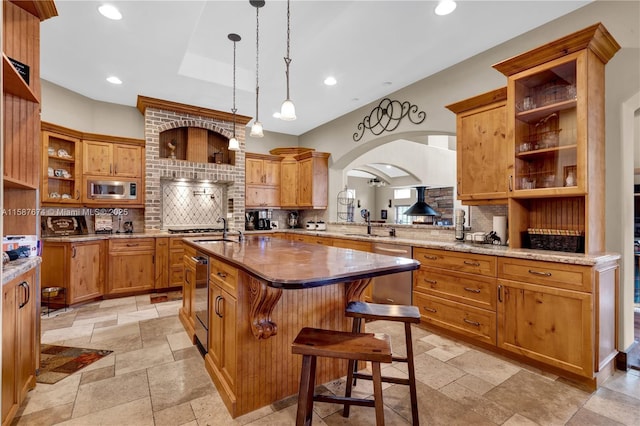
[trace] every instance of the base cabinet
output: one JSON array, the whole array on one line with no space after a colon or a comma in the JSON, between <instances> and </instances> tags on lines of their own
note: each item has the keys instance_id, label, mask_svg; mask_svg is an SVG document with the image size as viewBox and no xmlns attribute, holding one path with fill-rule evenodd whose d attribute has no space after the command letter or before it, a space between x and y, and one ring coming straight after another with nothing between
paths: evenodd
<instances>
[{"instance_id":1,"label":"base cabinet","mask_svg":"<svg viewBox=\"0 0 640 426\"><path fill-rule=\"evenodd\" d=\"M169 287L182 287L184 279L184 268L183 257L185 252L182 240L182 237L171 237L169 244Z\"/></svg>"},{"instance_id":2,"label":"base cabinet","mask_svg":"<svg viewBox=\"0 0 640 426\"><path fill-rule=\"evenodd\" d=\"M196 259L195 261L196 252L195 248L189 246L185 246L182 262L182 266L183 270L182 274L183 278L182 292L183 300L182 307L179 312L179 318L191 340L195 344L195 320L194 303L196 280Z\"/></svg>"},{"instance_id":3,"label":"base cabinet","mask_svg":"<svg viewBox=\"0 0 640 426\"><path fill-rule=\"evenodd\" d=\"M170 266L169 261L169 238L155 238L155 289L164 289L169 287Z\"/></svg>"},{"instance_id":4,"label":"base cabinet","mask_svg":"<svg viewBox=\"0 0 640 426\"><path fill-rule=\"evenodd\" d=\"M42 276L41 281L43 287L64 287L66 294L66 303L70 305L98 298L104 295L105 259L105 243L101 240L95 241L67 243L45 241L43 245L42 258Z\"/></svg>"},{"instance_id":5,"label":"base cabinet","mask_svg":"<svg viewBox=\"0 0 640 426\"><path fill-rule=\"evenodd\" d=\"M2 351L2 425L10 423L29 390L35 387L36 363L36 306L35 302L37 294L40 290L36 280L36 270L32 269L11 281L3 286L2 315L2 347L6 350Z\"/></svg>"},{"instance_id":6,"label":"base cabinet","mask_svg":"<svg viewBox=\"0 0 640 426\"><path fill-rule=\"evenodd\" d=\"M138 239L113 240L109 240L109 261L107 291L108 295L122 294L153 289L155 284L155 238L136 238Z\"/></svg>"}]
</instances>

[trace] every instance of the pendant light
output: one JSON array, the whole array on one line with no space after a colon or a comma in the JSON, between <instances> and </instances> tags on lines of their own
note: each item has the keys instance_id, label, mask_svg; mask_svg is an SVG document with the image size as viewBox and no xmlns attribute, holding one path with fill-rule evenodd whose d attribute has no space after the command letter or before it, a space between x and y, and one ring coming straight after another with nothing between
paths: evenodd
<instances>
[{"instance_id":1,"label":"pendant light","mask_svg":"<svg viewBox=\"0 0 640 426\"><path fill-rule=\"evenodd\" d=\"M238 34L231 33L227 36L233 43L233 105L232 109L233 117L233 135L231 139L229 139L228 148L231 151L237 151L240 149L238 140L236 138L236 111L237 113L236 104L236 43L242 39Z\"/></svg>"},{"instance_id":2,"label":"pendant light","mask_svg":"<svg viewBox=\"0 0 640 426\"><path fill-rule=\"evenodd\" d=\"M281 108L280 117L282 120L291 121L296 119L295 107L293 103L290 98L289 85L289 67L291 62L290 53L290 0L287 0L287 55L284 59L286 66L286 100L282 104Z\"/></svg>"},{"instance_id":3,"label":"pendant light","mask_svg":"<svg viewBox=\"0 0 640 426\"><path fill-rule=\"evenodd\" d=\"M258 111L259 111L259 41L259 9L265 5L265 0L250 0L250 4L256 8L256 108L255 119L250 132L250 137L262 137L264 136L262 124L260 123Z\"/></svg>"}]
</instances>

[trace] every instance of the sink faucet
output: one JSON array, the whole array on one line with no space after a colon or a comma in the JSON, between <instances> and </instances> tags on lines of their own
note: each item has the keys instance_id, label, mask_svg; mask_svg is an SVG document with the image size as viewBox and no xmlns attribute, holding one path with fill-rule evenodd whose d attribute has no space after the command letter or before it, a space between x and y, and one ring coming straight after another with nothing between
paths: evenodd
<instances>
[{"instance_id":1,"label":"sink faucet","mask_svg":"<svg viewBox=\"0 0 640 426\"><path fill-rule=\"evenodd\" d=\"M367 235L371 235L372 234L371 221L371 217L370 219L371 213L371 212L367 210L365 214L365 219L367 223Z\"/></svg>"},{"instance_id":2,"label":"sink faucet","mask_svg":"<svg viewBox=\"0 0 640 426\"><path fill-rule=\"evenodd\" d=\"M220 216L217 220L217 223L223 222L223 239L226 239L227 237L228 230L227 227L227 221L225 218L221 217Z\"/></svg>"}]
</instances>

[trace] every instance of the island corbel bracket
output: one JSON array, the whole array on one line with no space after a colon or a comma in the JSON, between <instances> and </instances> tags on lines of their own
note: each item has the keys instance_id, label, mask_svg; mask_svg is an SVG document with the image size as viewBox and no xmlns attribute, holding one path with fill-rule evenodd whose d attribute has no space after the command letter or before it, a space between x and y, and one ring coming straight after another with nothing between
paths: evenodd
<instances>
[{"instance_id":1,"label":"island corbel bracket","mask_svg":"<svg viewBox=\"0 0 640 426\"><path fill-rule=\"evenodd\" d=\"M362 301L362 296L365 289L371 282L371 278L366 278L345 283L345 294L346 304L351 302Z\"/></svg>"},{"instance_id":2,"label":"island corbel bracket","mask_svg":"<svg viewBox=\"0 0 640 426\"><path fill-rule=\"evenodd\" d=\"M252 333L256 339L267 339L277 334L277 325L271 319L272 312L275 306L279 301L282 294L282 289L268 286L266 282L260 280L250 275L249 290L250 288L250 324Z\"/></svg>"}]
</instances>

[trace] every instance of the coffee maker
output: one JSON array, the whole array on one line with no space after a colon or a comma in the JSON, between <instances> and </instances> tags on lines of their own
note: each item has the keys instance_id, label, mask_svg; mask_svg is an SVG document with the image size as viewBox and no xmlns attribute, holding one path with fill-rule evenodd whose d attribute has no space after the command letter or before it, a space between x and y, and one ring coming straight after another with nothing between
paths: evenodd
<instances>
[{"instance_id":1,"label":"coffee maker","mask_svg":"<svg viewBox=\"0 0 640 426\"><path fill-rule=\"evenodd\" d=\"M258 230L269 230L271 229L271 225L269 216L270 216L268 211L266 210L259 210L257 216L257 223L255 227Z\"/></svg>"}]
</instances>

